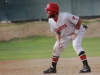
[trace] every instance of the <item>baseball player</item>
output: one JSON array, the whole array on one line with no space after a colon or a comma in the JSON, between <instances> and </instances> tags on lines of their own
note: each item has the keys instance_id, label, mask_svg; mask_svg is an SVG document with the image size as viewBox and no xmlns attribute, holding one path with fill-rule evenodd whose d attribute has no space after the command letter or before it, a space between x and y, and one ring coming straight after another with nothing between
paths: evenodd
<instances>
[{"instance_id":1,"label":"baseball player","mask_svg":"<svg viewBox=\"0 0 100 75\"><path fill-rule=\"evenodd\" d=\"M81 59L83 64L83 68L78 72L81 73L91 72L91 69L89 65L88 66L88 61L87 61L85 52L81 45L83 37L85 33L85 28L87 28L82 25L81 24L81 19L77 16L73 15L69 13L59 13L59 8L58 4L54 2L49 2L51 3L48 3L46 8L45 8L47 15L49 19L49 21L48 19L50 25L51 31L55 32L56 37L57 41L56 40L55 44L53 48L52 57L52 62L50 68L46 69L48 70L43 71L44 74L52 73L56 73L57 72L56 67L59 57L63 50L65 50L65 49L72 40L72 43L73 47L77 54L80 58Z\"/></svg>"}]
</instances>

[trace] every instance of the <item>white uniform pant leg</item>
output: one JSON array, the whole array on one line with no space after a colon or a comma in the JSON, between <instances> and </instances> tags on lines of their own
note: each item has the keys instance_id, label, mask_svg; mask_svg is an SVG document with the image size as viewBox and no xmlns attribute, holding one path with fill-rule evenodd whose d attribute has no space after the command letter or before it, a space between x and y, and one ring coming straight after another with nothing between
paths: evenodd
<instances>
[{"instance_id":1,"label":"white uniform pant leg","mask_svg":"<svg viewBox=\"0 0 100 75\"><path fill-rule=\"evenodd\" d=\"M84 50L81 45L83 37L85 33L85 29L84 27L82 31L81 29L77 36L75 40L73 40L72 45L73 43L73 47L77 54L78 56L80 52L83 51L84 51Z\"/></svg>"},{"instance_id":2,"label":"white uniform pant leg","mask_svg":"<svg viewBox=\"0 0 100 75\"><path fill-rule=\"evenodd\" d=\"M65 49L68 45L70 43L70 39L65 40L67 39L61 39L62 48L59 48L59 46L57 42L57 40L53 48L53 50L52 55L55 56L60 56L60 54L61 54L64 49L65 51ZM64 40L66 41L63 41Z\"/></svg>"}]
</instances>

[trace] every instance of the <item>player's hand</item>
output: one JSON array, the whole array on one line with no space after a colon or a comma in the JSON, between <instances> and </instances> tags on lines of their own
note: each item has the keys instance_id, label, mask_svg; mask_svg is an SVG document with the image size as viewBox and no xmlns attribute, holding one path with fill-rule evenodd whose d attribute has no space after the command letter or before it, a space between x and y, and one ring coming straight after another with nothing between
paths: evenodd
<instances>
[{"instance_id":1,"label":"player's hand","mask_svg":"<svg viewBox=\"0 0 100 75\"><path fill-rule=\"evenodd\" d=\"M73 33L71 36L71 40L75 40L75 39L77 36L77 34Z\"/></svg>"},{"instance_id":2,"label":"player's hand","mask_svg":"<svg viewBox=\"0 0 100 75\"><path fill-rule=\"evenodd\" d=\"M62 48L62 45L60 41L58 41L59 48Z\"/></svg>"}]
</instances>

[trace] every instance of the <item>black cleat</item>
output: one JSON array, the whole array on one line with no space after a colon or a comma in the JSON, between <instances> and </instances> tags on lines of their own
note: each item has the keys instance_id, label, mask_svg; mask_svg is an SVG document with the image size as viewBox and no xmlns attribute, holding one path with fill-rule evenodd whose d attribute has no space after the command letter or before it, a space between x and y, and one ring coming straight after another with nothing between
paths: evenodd
<instances>
[{"instance_id":1,"label":"black cleat","mask_svg":"<svg viewBox=\"0 0 100 75\"><path fill-rule=\"evenodd\" d=\"M82 71L81 69L79 73L86 73L91 72L91 68L88 66L84 67L83 67Z\"/></svg>"},{"instance_id":2,"label":"black cleat","mask_svg":"<svg viewBox=\"0 0 100 75\"><path fill-rule=\"evenodd\" d=\"M51 67L50 68L42 72L45 74L52 73L56 73L56 69Z\"/></svg>"}]
</instances>

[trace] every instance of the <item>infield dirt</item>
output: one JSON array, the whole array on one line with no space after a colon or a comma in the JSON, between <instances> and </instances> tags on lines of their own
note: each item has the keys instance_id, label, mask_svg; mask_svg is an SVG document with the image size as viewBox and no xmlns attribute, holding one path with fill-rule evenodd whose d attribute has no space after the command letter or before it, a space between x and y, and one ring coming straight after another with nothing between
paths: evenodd
<instances>
[{"instance_id":1,"label":"infield dirt","mask_svg":"<svg viewBox=\"0 0 100 75\"><path fill-rule=\"evenodd\" d=\"M7 61L0 61L0 75L100 75L100 57L88 57L88 61L92 71L93 72L89 73L80 74L79 71L82 67L82 64L80 60L78 59L80 58L60 58L57 66L57 73L53 74L43 74L43 71L47 69L47 67L48 69L51 63L51 59L42 59L26 60L15 60L9 61L11 60Z\"/></svg>"}]
</instances>

